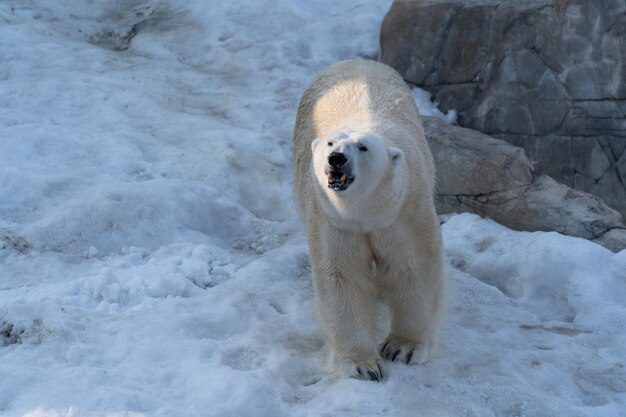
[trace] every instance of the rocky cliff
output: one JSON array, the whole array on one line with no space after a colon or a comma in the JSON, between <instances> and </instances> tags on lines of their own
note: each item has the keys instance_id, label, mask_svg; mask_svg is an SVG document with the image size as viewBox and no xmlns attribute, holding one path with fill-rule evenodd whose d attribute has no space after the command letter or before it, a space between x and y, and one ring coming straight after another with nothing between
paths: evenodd
<instances>
[{"instance_id":1,"label":"rocky cliff","mask_svg":"<svg viewBox=\"0 0 626 417\"><path fill-rule=\"evenodd\" d=\"M430 91L445 109L457 109L459 124L505 140L524 149L537 172L548 174L571 188L592 193L620 212L626 215L626 0L460 0L440 1L430 0L410 1L395 1L382 24L380 60L398 70L406 80Z\"/></svg>"}]
</instances>

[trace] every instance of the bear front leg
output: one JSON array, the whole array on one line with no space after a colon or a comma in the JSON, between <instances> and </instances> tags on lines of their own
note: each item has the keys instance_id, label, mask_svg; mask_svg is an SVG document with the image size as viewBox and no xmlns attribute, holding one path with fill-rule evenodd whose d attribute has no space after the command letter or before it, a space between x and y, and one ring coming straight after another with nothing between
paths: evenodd
<instances>
[{"instance_id":1,"label":"bear front leg","mask_svg":"<svg viewBox=\"0 0 626 417\"><path fill-rule=\"evenodd\" d=\"M356 234L340 231L334 231L332 238L324 241L322 246L312 250L316 302L319 318L326 337L327 365L331 374L335 377L343 377L347 376L361 379L379 381L383 376L381 359L378 353L375 336L376 322L377 288L372 278L371 257L366 246Z\"/></svg>"},{"instance_id":2,"label":"bear front leg","mask_svg":"<svg viewBox=\"0 0 626 417\"><path fill-rule=\"evenodd\" d=\"M400 361L410 364L427 362L433 356L437 338L437 334L441 323L444 303L444 281L441 261L435 250L435 256L422 256L411 262L405 262L411 254L403 256L398 251L394 254L400 258L389 263L385 277L386 291L392 316L390 333L380 346L380 354L385 360Z\"/></svg>"},{"instance_id":3,"label":"bear front leg","mask_svg":"<svg viewBox=\"0 0 626 417\"><path fill-rule=\"evenodd\" d=\"M369 379L377 381L382 378L381 360L377 352L375 337L375 319L376 293L369 283L358 282L359 277L349 276L350 272L333 271L325 273L316 280L318 313L327 338L328 358L331 373L338 377L349 376L362 379ZM362 280L368 279L362 276Z\"/></svg>"}]
</instances>

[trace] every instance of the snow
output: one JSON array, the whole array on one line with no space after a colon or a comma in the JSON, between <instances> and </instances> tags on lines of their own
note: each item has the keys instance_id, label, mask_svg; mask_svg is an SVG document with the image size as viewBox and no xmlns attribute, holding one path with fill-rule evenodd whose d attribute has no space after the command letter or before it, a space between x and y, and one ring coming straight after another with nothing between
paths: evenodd
<instances>
[{"instance_id":1,"label":"snow","mask_svg":"<svg viewBox=\"0 0 626 417\"><path fill-rule=\"evenodd\" d=\"M438 107L439 103L433 99L431 94L427 91L418 87L412 87L411 93L419 109L422 116L436 117L450 124L456 124L457 115L455 110L449 110L444 114Z\"/></svg>"},{"instance_id":2,"label":"snow","mask_svg":"<svg viewBox=\"0 0 626 417\"><path fill-rule=\"evenodd\" d=\"M306 237L291 200L291 135L299 97L317 72L339 59L376 57L379 27L390 1L267 0L211 1L58 1L0 2L0 416L272 416L626 416L626 328L626 251L616 254L590 242L553 233L519 233L469 214L446 216L443 230L451 298L438 358L423 367L388 363L383 383L326 379L320 369L322 339L315 321ZM419 99L422 113L436 110L429 100Z\"/></svg>"}]
</instances>

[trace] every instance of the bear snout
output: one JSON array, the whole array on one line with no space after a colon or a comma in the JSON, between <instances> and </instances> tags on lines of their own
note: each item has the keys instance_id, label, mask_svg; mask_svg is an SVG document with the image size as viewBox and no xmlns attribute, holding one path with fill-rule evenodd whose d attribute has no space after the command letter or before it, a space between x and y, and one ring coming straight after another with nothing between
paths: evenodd
<instances>
[{"instance_id":1,"label":"bear snout","mask_svg":"<svg viewBox=\"0 0 626 417\"><path fill-rule=\"evenodd\" d=\"M329 165L335 169L337 169L343 166L347 163L347 159L343 153L335 152L334 152L329 155L328 160Z\"/></svg>"}]
</instances>

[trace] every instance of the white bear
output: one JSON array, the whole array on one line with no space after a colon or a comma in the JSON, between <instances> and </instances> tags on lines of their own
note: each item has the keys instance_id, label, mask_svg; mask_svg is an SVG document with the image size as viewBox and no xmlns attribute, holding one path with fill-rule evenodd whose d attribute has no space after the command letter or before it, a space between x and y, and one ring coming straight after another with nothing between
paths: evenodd
<instances>
[{"instance_id":1,"label":"white bear","mask_svg":"<svg viewBox=\"0 0 626 417\"><path fill-rule=\"evenodd\" d=\"M383 377L382 360L399 360L410 364L426 362L433 353L443 310L445 289L442 262L442 241L433 201L434 167L417 108L408 88L399 74L388 66L371 61L353 60L338 63L320 73L303 95L298 111L294 135L294 192L301 215L306 224L312 263L316 303L320 323L326 337L327 367L332 376L347 376L378 381ZM379 346L376 342L377 298L382 294L389 304L391 313L390 332Z\"/></svg>"}]
</instances>

